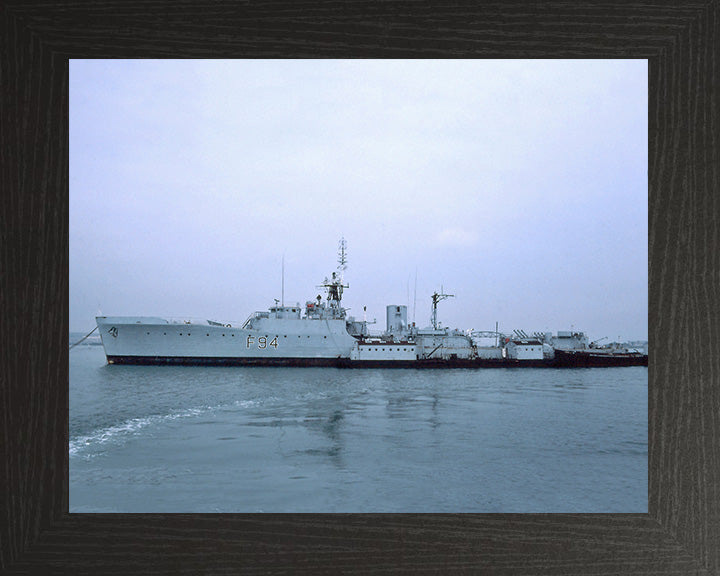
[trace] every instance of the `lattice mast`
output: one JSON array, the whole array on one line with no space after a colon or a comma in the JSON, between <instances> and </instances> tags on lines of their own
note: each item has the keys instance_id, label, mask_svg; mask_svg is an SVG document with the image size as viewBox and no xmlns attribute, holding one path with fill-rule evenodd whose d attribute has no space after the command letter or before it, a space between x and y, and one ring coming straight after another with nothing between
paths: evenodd
<instances>
[{"instance_id":1,"label":"lattice mast","mask_svg":"<svg viewBox=\"0 0 720 576\"><path fill-rule=\"evenodd\" d=\"M338 257L338 267L337 267L339 279L339 283L342 285L344 278L344 272L347 268L347 245L346 241L343 236L339 242Z\"/></svg>"},{"instance_id":2,"label":"lattice mast","mask_svg":"<svg viewBox=\"0 0 720 576\"><path fill-rule=\"evenodd\" d=\"M338 263L337 272L332 272L332 279L325 278L324 282L320 286L327 290L327 299L331 306L338 306L342 298L343 289L350 286L344 283L343 274L347 267L347 245L344 237L339 241L338 258Z\"/></svg>"}]
</instances>

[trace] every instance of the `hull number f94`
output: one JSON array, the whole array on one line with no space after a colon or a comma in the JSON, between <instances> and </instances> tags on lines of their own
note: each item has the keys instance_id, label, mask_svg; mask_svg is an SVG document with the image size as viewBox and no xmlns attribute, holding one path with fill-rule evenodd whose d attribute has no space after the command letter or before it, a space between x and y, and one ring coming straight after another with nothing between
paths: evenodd
<instances>
[{"instance_id":1,"label":"hull number f94","mask_svg":"<svg viewBox=\"0 0 720 576\"><path fill-rule=\"evenodd\" d=\"M273 338L269 343L268 341L268 337L264 336L257 338L257 343L255 341L255 337L248 335L246 341L246 348L250 349L251 345L257 344L258 349L264 349L270 346L276 349L278 348L277 336Z\"/></svg>"}]
</instances>

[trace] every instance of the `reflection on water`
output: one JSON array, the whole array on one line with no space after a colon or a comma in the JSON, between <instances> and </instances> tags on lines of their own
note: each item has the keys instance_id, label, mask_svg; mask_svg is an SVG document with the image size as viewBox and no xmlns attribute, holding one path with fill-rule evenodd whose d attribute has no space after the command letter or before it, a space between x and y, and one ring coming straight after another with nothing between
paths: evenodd
<instances>
[{"instance_id":1,"label":"reflection on water","mask_svg":"<svg viewBox=\"0 0 720 576\"><path fill-rule=\"evenodd\" d=\"M549 370L545 369L498 369L441 371L336 369L106 366L100 348L77 346L71 355L70 485L71 510L147 512L257 512L647 512L647 368Z\"/></svg>"}]
</instances>

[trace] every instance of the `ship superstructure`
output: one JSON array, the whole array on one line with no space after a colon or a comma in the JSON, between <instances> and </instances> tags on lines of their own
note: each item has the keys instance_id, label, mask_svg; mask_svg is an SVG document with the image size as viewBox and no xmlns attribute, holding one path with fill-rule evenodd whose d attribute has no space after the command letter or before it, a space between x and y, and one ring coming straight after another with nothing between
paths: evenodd
<instances>
[{"instance_id":1,"label":"ship superstructure","mask_svg":"<svg viewBox=\"0 0 720 576\"><path fill-rule=\"evenodd\" d=\"M407 306L390 304L386 308L386 329L378 334L372 334L367 319L359 320L348 316L342 304L343 291L349 287L343 278L348 263L346 241L342 239L339 246L337 270L319 284L325 293L301 305L285 305L283 283L283 302L278 301L266 311L254 312L239 326L211 320L176 320L158 317L96 317L108 364L193 364L360 367L426 367L539 366L560 365L551 334L529 336L520 330L509 336L497 332L467 332L442 326L438 321L437 306L440 301L454 296L441 290L432 294L432 310L429 327L419 328L407 322ZM574 349L562 333L558 333L557 339L563 339L564 351L569 352L586 347L587 339L578 338ZM622 365L643 364L643 354L623 356ZM477 338L491 336L496 340L493 346L481 346ZM583 365L583 356L572 355L572 365Z\"/></svg>"}]
</instances>

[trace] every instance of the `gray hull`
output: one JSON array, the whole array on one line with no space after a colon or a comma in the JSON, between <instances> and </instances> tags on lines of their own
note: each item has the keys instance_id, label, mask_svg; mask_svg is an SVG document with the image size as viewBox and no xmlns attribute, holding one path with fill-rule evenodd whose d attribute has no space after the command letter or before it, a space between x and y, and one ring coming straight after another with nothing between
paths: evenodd
<instances>
[{"instance_id":1,"label":"gray hull","mask_svg":"<svg viewBox=\"0 0 720 576\"><path fill-rule=\"evenodd\" d=\"M172 323L161 318L135 317L98 317L97 322L108 362L127 363L195 363L280 364L293 359L314 360L318 361L350 357L350 353L356 342L346 331L345 322L340 320L296 321L277 320L264 322L261 329L247 329L228 326L193 323Z\"/></svg>"}]
</instances>

